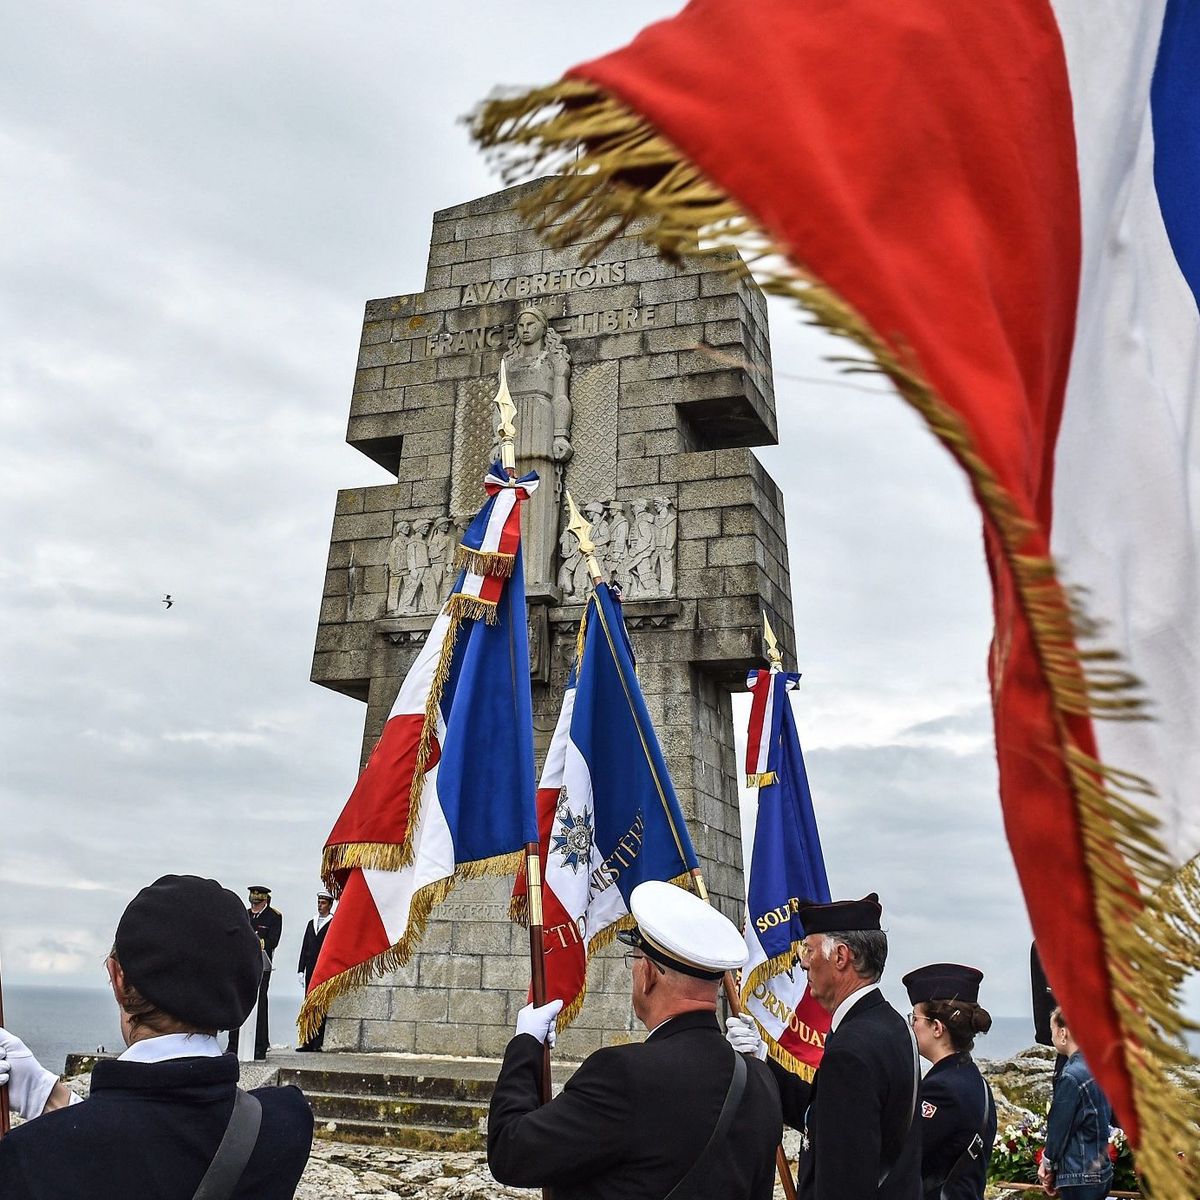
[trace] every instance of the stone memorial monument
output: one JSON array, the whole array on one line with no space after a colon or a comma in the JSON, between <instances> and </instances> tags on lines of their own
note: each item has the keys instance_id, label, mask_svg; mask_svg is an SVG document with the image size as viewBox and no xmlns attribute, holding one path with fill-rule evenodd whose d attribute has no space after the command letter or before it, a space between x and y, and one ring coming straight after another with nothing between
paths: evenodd
<instances>
[{"instance_id":1,"label":"stone memorial monument","mask_svg":"<svg viewBox=\"0 0 1200 1200\"><path fill-rule=\"evenodd\" d=\"M740 923L743 899L731 691L744 689L747 669L762 664L762 614L765 610L788 658L794 648L782 495L748 448L777 441L765 300L749 277L713 260L670 263L632 237L617 238L592 258L586 244L548 250L516 210L535 182L435 213L424 291L368 302L346 439L394 480L339 492L311 679L366 703L362 763L381 732L401 681L453 583L453 555L463 529L485 498L480 484L496 442L494 397L502 362L517 411L516 467L544 481L522 517L536 744L541 756L553 731L589 585L587 569L566 526L565 488L588 518L602 568L620 586L644 692L715 904ZM508 920L509 880L489 879L459 885L433 917L421 948L405 968L334 1005L324 1048L499 1056L508 1040L529 984L528 933ZM600 1045L640 1036L629 1006L629 976L614 949L592 963L586 1005L555 1053L579 1058ZM547 944L572 934L550 927Z\"/></svg>"}]
</instances>

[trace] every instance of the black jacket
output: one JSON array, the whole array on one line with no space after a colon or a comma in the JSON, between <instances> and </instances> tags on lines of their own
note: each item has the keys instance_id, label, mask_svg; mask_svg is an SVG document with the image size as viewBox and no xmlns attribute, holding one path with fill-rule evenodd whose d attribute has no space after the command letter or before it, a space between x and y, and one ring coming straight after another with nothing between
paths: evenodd
<instances>
[{"instance_id":1,"label":"black jacket","mask_svg":"<svg viewBox=\"0 0 1200 1200\"><path fill-rule=\"evenodd\" d=\"M987 1168L995 1138L997 1119L993 1098L970 1054L949 1055L930 1067L922 1082L919 1115L922 1143L922 1172L926 1188L935 1198L940 1193L931 1186L943 1181L977 1133L983 1139L979 1157L968 1159L963 1168L945 1188L945 1200L983 1200Z\"/></svg>"},{"instance_id":2,"label":"black jacket","mask_svg":"<svg viewBox=\"0 0 1200 1200\"><path fill-rule=\"evenodd\" d=\"M191 1200L219 1144L231 1114L239 1068L236 1058L228 1054L213 1058L183 1058L154 1063L105 1060L95 1064L89 1100L55 1111L13 1129L0 1143L0 1196L5 1200L63 1200L68 1197L109 1200ZM314 1119L303 1094L294 1087L269 1087L251 1093L263 1104L259 1137L233 1200L287 1200L293 1196L309 1155Z\"/></svg>"},{"instance_id":3,"label":"black jacket","mask_svg":"<svg viewBox=\"0 0 1200 1200\"><path fill-rule=\"evenodd\" d=\"M800 1157L797 1187L799 1200L918 1200L921 1194L920 1128L913 1119L914 1071L912 1041L905 1021L876 989L857 1001L826 1040L822 1061L811 1085L772 1061L770 1065L780 1089L785 1123L807 1132L807 1144ZM881 1186L878 1176L890 1165L890 1172Z\"/></svg>"},{"instance_id":4,"label":"black jacket","mask_svg":"<svg viewBox=\"0 0 1200 1200\"><path fill-rule=\"evenodd\" d=\"M603 1048L589 1056L550 1104L537 1107L542 1048L535 1038L521 1034L510 1041L490 1107L488 1126L488 1161L496 1180L507 1185L552 1188L555 1200L663 1200L699 1156L714 1128L732 1077L734 1056L712 1013L688 1013L664 1023L643 1043ZM701 1184L688 1200L771 1200L776 1149L782 1132L778 1093L764 1064L749 1060L746 1087L734 1121Z\"/></svg>"},{"instance_id":5,"label":"black jacket","mask_svg":"<svg viewBox=\"0 0 1200 1200\"><path fill-rule=\"evenodd\" d=\"M265 951L273 961L275 952L280 940L282 931L282 914L268 904L260 913L256 914L247 908L247 914L251 925L255 932L263 943Z\"/></svg>"},{"instance_id":6,"label":"black jacket","mask_svg":"<svg viewBox=\"0 0 1200 1200\"><path fill-rule=\"evenodd\" d=\"M314 920L310 919L306 926L298 962L297 971L305 973L306 983L310 980L318 959L323 942L330 927L331 921L325 921L319 933L314 931Z\"/></svg>"}]
</instances>

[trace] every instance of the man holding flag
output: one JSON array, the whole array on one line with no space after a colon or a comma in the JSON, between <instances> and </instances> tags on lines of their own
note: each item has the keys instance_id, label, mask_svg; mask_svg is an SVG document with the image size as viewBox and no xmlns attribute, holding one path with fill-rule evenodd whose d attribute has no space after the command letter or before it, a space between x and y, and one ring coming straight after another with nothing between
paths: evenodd
<instances>
[{"instance_id":1,"label":"man holding flag","mask_svg":"<svg viewBox=\"0 0 1200 1200\"><path fill-rule=\"evenodd\" d=\"M803 1132L796 1193L801 1200L917 1200L921 1195L921 1153L919 1128L914 1121L920 1078L917 1044L903 1018L887 1003L878 987L887 956L887 939L880 927L881 907L875 893L861 899L799 906L798 915L806 933L798 955L813 997L832 1018L823 1059L811 1083L771 1061L770 1066L780 1090L785 1121ZM752 1024L730 1019L728 1037L734 1048L762 1058L767 1049Z\"/></svg>"},{"instance_id":2,"label":"man holding flag","mask_svg":"<svg viewBox=\"0 0 1200 1200\"><path fill-rule=\"evenodd\" d=\"M496 1180L509 1186L552 1186L557 1200L661 1200L665 1197L719 1196L724 1200L770 1200L776 1152L782 1129L778 1090L764 1065L729 1051L716 1018L717 994L723 974L745 962L745 944L734 924L696 896L668 883L651 881L634 888L630 903L636 924L619 935L633 949L625 956L632 970L631 996L634 1013L649 1032L644 1043L602 1048L585 1061L554 1100L539 1108L543 1044L551 1035L563 1000L522 1010L493 1095L488 1122L488 1161Z\"/></svg>"}]
</instances>

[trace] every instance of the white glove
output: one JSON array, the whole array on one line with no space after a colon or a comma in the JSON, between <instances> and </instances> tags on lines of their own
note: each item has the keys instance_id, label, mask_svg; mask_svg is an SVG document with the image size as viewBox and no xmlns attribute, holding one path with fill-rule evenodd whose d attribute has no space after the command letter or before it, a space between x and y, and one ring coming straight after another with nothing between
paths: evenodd
<instances>
[{"instance_id":1,"label":"white glove","mask_svg":"<svg viewBox=\"0 0 1200 1200\"><path fill-rule=\"evenodd\" d=\"M306 980L305 973L302 971L298 973L298 981L303 991L306 987Z\"/></svg>"},{"instance_id":2,"label":"white glove","mask_svg":"<svg viewBox=\"0 0 1200 1200\"><path fill-rule=\"evenodd\" d=\"M41 1115L59 1077L42 1067L22 1040L0 1027L0 1085L7 1084L11 1109L28 1120Z\"/></svg>"},{"instance_id":3,"label":"white glove","mask_svg":"<svg viewBox=\"0 0 1200 1200\"><path fill-rule=\"evenodd\" d=\"M760 1035L753 1017L744 1013L738 1016L731 1016L726 1019L726 1038L735 1050L765 1060L767 1056L767 1047Z\"/></svg>"},{"instance_id":4,"label":"white glove","mask_svg":"<svg viewBox=\"0 0 1200 1200\"><path fill-rule=\"evenodd\" d=\"M556 1039L555 1021L563 1006L562 999L557 999L537 1008L531 1004L521 1009L518 1015L516 1026L516 1034L529 1034L540 1042L546 1042L550 1047L554 1046Z\"/></svg>"}]
</instances>

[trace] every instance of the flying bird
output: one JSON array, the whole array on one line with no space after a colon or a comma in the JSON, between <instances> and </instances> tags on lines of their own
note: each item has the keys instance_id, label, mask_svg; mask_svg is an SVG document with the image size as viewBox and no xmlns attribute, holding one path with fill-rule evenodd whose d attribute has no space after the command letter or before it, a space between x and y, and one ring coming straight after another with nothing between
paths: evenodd
<instances>
[{"instance_id":1,"label":"flying bird","mask_svg":"<svg viewBox=\"0 0 1200 1200\"><path fill-rule=\"evenodd\" d=\"M170 594L165 594L162 602L168 610L172 606L174 602Z\"/></svg>"}]
</instances>

